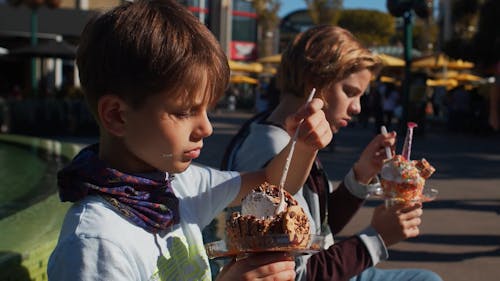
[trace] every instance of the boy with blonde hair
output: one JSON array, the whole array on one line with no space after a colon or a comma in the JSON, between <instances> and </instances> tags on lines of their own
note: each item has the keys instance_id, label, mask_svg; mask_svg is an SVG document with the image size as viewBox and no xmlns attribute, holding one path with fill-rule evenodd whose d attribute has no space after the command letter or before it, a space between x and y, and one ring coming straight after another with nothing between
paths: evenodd
<instances>
[{"instance_id":1,"label":"boy with blonde hair","mask_svg":"<svg viewBox=\"0 0 500 281\"><path fill-rule=\"evenodd\" d=\"M234 170L251 170L263 168L275 154L287 145L290 138L284 129L286 116L298 109L307 97L313 87L317 89L317 96L323 99L325 103L324 112L333 132L336 133L351 122L354 116L361 112L361 97L365 92L372 78L381 69L381 62L347 30L336 26L325 25L314 27L299 34L283 53L278 75L281 93L278 105L271 111L255 117L252 122L243 127L227 148L222 168ZM382 270L373 266L388 258L387 247L409 238L418 236L423 206L419 203L408 205L397 205L387 208L382 204L375 209L370 225L360 232L334 244L316 254L298 257L296 261L297 280L405 281L441 281L440 277L431 271L418 269ZM374 184L385 159L384 147L394 147L396 132L385 134L379 134L368 144L341 184L336 189L332 186L318 159L310 173L306 185L294 196L308 214L313 234L339 233L359 209L375 188Z\"/></svg>"}]
</instances>

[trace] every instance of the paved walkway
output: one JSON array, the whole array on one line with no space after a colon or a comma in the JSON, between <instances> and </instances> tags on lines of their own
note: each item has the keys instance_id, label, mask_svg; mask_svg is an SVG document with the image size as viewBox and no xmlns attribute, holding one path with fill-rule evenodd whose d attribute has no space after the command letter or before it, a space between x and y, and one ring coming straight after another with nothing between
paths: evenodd
<instances>
[{"instance_id":1,"label":"paved walkway","mask_svg":"<svg viewBox=\"0 0 500 281\"><path fill-rule=\"evenodd\" d=\"M424 136L418 135L414 137L412 154L414 158L425 158L436 167L437 171L427 183L440 191L436 201L425 203L423 221L420 236L395 245L390 250L390 260L378 265L382 268L403 268L412 267L429 269L439 273L445 281L500 280L500 135L483 137L471 134L467 135L452 134L441 128L430 128ZM359 125L343 129L335 138L335 144L332 150L319 152L323 163L332 180L340 181L373 135L373 128L363 128ZM218 113L213 115L214 135L207 139L199 161L218 168L224 147L240 125L251 114L237 113ZM348 236L362 229L369 223L372 211L381 201L370 199L339 236ZM399 142L403 141L404 136L399 136Z\"/></svg>"}]
</instances>

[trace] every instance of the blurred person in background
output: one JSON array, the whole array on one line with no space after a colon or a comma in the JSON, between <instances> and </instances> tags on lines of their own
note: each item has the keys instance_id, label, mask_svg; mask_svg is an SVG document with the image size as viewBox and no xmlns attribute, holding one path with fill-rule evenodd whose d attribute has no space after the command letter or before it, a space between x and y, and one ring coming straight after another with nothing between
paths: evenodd
<instances>
[{"instance_id":1,"label":"blurred person in background","mask_svg":"<svg viewBox=\"0 0 500 281\"><path fill-rule=\"evenodd\" d=\"M384 94L382 97L383 120L383 122L389 130L393 128L392 122L394 117L395 111L397 107L399 102L400 96L397 86L393 83L388 83Z\"/></svg>"}]
</instances>

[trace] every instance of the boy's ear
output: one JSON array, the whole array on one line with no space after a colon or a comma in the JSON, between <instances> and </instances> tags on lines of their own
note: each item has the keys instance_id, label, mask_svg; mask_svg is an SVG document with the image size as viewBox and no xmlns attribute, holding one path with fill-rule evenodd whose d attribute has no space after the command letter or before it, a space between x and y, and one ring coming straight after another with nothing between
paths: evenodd
<instances>
[{"instance_id":1,"label":"boy's ear","mask_svg":"<svg viewBox=\"0 0 500 281\"><path fill-rule=\"evenodd\" d=\"M127 105L122 99L115 95L108 94L99 98L97 106L97 111L102 127L111 134L117 136L123 136L125 131L125 120L124 115Z\"/></svg>"}]
</instances>

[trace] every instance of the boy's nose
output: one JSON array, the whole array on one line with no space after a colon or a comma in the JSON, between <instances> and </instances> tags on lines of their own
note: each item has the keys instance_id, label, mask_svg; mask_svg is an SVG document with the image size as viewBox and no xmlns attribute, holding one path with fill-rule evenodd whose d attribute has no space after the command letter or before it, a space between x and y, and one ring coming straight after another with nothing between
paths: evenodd
<instances>
[{"instance_id":1,"label":"boy's nose","mask_svg":"<svg viewBox=\"0 0 500 281\"><path fill-rule=\"evenodd\" d=\"M196 134L200 137L206 137L210 136L213 132L213 128L208 116L207 112L200 117L200 121L196 130Z\"/></svg>"},{"instance_id":2,"label":"boy's nose","mask_svg":"<svg viewBox=\"0 0 500 281\"><path fill-rule=\"evenodd\" d=\"M359 99L355 99L350 105L350 115L358 115L361 111L361 106L360 101Z\"/></svg>"}]
</instances>

